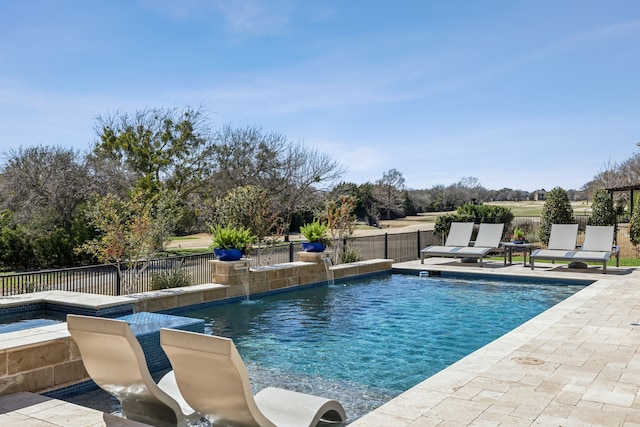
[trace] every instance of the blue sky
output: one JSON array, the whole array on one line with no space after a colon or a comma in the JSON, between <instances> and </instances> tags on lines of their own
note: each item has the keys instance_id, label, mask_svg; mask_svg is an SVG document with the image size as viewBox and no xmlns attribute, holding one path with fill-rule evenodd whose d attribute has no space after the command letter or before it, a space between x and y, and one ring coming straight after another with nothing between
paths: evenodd
<instances>
[{"instance_id":1,"label":"blue sky","mask_svg":"<svg viewBox=\"0 0 640 427\"><path fill-rule=\"evenodd\" d=\"M236 127L255 126L325 152L349 168L344 180L359 183L380 179L385 171L394 168L402 173L410 189L452 184L464 177L476 177L485 188L580 188L609 163L623 161L635 154L640 137L640 3L636 0L550 0L522 1L506 0L404 1L324 0L320 1L254 0L0 0L0 152L35 145L59 145L85 151L96 139L96 117L120 111L132 112L149 107L204 107L215 130L228 123Z\"/></svg>"}]
</instances>

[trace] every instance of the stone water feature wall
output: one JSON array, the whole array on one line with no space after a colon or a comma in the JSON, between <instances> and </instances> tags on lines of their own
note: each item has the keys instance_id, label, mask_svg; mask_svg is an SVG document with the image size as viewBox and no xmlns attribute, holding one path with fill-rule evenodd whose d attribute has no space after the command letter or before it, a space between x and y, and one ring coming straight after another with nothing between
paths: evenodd
<instances>
[{"instance_id":1,"label":"stone water feature wall","mask_svg":"<svg viewBox=\"0 0 640 427\"><path fill-rule=\"evenodd\" d=\"M211 261L211 279L212 283L118 297L100 296L100 303L86 302L95 309L96 305L133 304L135 312L153 312L213 301L244 297L248 294L259 294L294 287L324 282L332 275L336 279L358 276L391 270L393 260L383 259L369 260L330 267L330 275L325 264L326 253L306 253L300 253L300 261L255 268L249 268L249 261L243 260L232 262ZM72 395L74 386L79 389L86 386L89 378L84 368L79 351L63 323L29 330L0 334L0 396L25 391L40 393L63 391ZM80 300L95 301L97 295L58 291L28 294L19 300L26 304L43 303L49 298L57 301L73 299L75 307L83 304Z\"/></svg>"}]
</instances>

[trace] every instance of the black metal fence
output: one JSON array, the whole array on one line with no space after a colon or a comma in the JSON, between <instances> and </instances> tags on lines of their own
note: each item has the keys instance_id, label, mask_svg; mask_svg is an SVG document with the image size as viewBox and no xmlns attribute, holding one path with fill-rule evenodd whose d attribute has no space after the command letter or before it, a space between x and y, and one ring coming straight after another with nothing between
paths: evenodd
<instances>
[{"instance_id":1,"label":"black metal fence","mask_svg":"<svg viewBox=\"0 0 640 427\"><path fill-rule=\"evenodd\" d=\"M61 290L110 295L119 295L149 291L155 275L181 267L188 271L194 284L202 284L211 282L209 261L215 259L212 253L197 254L149 260L145 268L125 270L120 277L116 265L105 265L0 275L1 297L48 290ZM432 231L417 231L406 233L387 233L378 235L352 238L345 242L351 250L356 250L361 260L381 258L392 259L396 262L410 261L419 258L419 250L427 246L441 244L444 239ZM299 242L251 250L249 255L252 267L298 261L298 253L301 249ZM517 226L525 230L528 241L542 245L537 239L539 224L539 217L516 217L505 231L504 240L508 239L513 229ZM621 249L620 257L638 257L638 249L629 241L628 224L619 224L616 242ZM576 219L581 225L580 229L584 230L588 216L580 216ZM578 243L582 243L584 236L581 231L578 238Z\"/></svg>"}]
</instances>

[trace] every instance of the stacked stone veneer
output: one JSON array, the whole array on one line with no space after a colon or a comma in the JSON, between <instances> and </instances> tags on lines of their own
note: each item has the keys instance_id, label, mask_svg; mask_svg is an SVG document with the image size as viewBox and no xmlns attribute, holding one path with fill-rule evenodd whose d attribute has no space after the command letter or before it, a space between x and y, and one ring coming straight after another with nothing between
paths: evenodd
<instances>
[{"instance_id":1,"label":"stacked stone veneer","mask_svg":"<svg viewBox=\"0 0 640 427\"><path fill-rule=\"evenodd\" d=\"M304 253L299 254L300 261L255 268L249 268L249 259L232 262L211 261L211 283L187 287L148 292L126 296L126 304L133 304L135 312L153 312L214 301L243 297L247 294L258 294L326 281L329 275L324 260L329 253ZM55 397L56 389L61 395L74 393L74 387L86 389L89 377L84 368L78 348L67 332L65 323L31 330L0 334L0 396L23 391L44 392ZM393 260L377 259L334 266L330 269L334 279L344 278L391 270Z\"/></svg>"},{"instance_id":2,"label":"stacked stone veneer","mask_svg":"<svg viewBox=\"0 0 640 427\"><path fill-rule=\"evenodd\" d=\"M38 334L9 342L0 349L0 395L7 395L22 391L28 391L37 392L69 385L77 382L87 377L78 349L74 341L64 334L64 331L60 330L49 334ZM58 338L53 338L49 335L58 335ZM38 339L38 335L42 335L42 339Z\"/></svg>"}]
</instances>

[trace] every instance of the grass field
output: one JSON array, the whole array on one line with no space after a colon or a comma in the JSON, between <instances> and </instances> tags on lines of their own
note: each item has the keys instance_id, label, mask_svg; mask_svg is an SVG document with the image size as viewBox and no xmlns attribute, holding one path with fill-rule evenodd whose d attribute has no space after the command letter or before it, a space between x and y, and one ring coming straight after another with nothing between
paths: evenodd
<instances>
[{"instance_id":1,"label":"grass field","mask_svg":"<svg viewBox=\"0 0 640 427\"><path fill-rule=\"evenodd\" d=\"M490 205L509 207L514 216L541 216L544 202L523 201L521 202L488 202L485 204ZM591 206L589 202L585 201L579 201L571 203L575 215L589 215L591 211Z\"/></svg>"}]
</instances>

